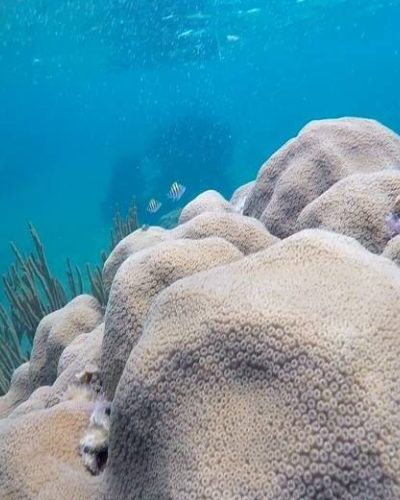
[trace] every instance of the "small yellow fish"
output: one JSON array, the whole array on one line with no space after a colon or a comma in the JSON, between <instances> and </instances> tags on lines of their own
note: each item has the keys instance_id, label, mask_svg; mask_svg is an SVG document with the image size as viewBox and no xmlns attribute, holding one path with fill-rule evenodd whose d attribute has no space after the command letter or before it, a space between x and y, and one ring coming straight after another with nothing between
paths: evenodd
<instances>
[{"instance_id":1,"label":"small yellow fish","mask_svg":"<svg viewBox=\"0 0 400 500\"><path fill-rule=\"evenodd\" d=\"M163 204L159 201L153 198L149 201L147 208L147 211L151 213L155 213L159 210L162 205Z\"/></svg>"},{"instance_id":2,"label":"small yellow fish","mask_svg":"<svg viewBox=\"0 0 400 500\"><path fill-rule=\"evenodd\" d=\"M166 196L170 199L174 201L178 201L182 197L186 190L186 187L179 183L175 181L171 186L169 191Z\"/></svg>"}]
</instances>

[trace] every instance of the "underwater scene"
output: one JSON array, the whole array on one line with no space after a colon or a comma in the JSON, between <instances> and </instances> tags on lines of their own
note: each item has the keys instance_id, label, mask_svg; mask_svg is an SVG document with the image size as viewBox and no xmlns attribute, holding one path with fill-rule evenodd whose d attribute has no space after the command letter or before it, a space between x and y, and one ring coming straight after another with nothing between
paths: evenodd
<instances>
[{"instance_id":1,"label":"underwater scene","mask_svg":"<svg viewBox=\"0 0 400 500\"><path fill-rule=\"evenodd\" d=\"M0 11L0 500L183 500L400 499L400 0L1 0Z\"/></svg>"}]
</instances>

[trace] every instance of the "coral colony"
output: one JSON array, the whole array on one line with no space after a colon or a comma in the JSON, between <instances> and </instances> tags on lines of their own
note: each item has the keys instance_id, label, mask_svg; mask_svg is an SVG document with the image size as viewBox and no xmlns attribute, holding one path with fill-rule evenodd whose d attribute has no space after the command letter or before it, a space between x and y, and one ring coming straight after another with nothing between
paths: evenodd
<instances>
[{"instance_id":1,"label":"coral colony","mask_svg":"<svg viewBox=\"0 0 400 500\"><path fill-rule=\"evenodd\" d=\"M0 498L12 500L37 498L62 500L191 499L400 499L400 253L399 218L400 170L387 167L400 164L400 137L377 122L356 117L311 122L263 164L255 181L238 188L229 201L216 191L208 190L188 202L180 213L177 227L169 229L148 225L140 229L119 222L115 244L100 272L102 294L86 294L76 285L73 300L67 300L44 264L42 247L38 246L39 256L25 258L16 253L19 264L7 279L13 311L11 319L1 310L2 323L14 349L1 346L1 361L9 363L0 380L7 385L10 372L24 360L18 350L20 329L35 324L30 359L15 370L7 393L0 400ZM51 289L44 306L35 293L34 277Z\"/></svg>"}]
</instances>

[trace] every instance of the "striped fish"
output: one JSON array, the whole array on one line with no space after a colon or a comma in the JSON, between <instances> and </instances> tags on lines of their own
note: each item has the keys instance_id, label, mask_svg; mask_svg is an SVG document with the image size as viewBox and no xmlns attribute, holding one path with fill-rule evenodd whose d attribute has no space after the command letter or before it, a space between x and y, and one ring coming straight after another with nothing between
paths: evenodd
<instances>
[{"instance_id":1,"label":"striped fish","mask_svg":"<svg viewBox=\"0 0 400 500\"><path fill-rule=\"evenodd\" d=\"M149 201L149 202L147 206L147 211L151 213L156 213L160 208L162 204L161 202L153 198Z\"/></svg>"},{"instance_id":2,"label":"striped fish","mask_svg":"<svg viewBox=\"0 0 400 500\"><path fill-rule=\"evenodd\" d=\"M167 195L168 198L174 201L179 201L181 197L182 197L186 190L186 187L179 183L175 181L171 186Z\"/></svg>"}]
</instances>

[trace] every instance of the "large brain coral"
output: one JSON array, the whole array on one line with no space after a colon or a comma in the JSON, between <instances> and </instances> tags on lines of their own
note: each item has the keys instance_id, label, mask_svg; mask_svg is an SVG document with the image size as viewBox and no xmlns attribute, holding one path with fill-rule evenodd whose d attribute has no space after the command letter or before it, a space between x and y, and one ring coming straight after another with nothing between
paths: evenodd
<instances>
[{"instance_id":1,"label":"large brain coral","mask_svg":"<svg viewBox=\"0 0 400 500\"><path fill-rule=\"evenodd\" d=\"M174 240L162 243L154 247L138 252L125 261L117 273L112 286L105 319L105 331L102 348L101 367L105 394L108 399L112 399L117 385L132 348L140 337L148 310L154 298L164 289L181 278L209 268L231 262L242 257L241 252L225 240L218 238L207 238L200 241L186 240Z\"/></svg>"},{"instance_id":2,"label":"large brain coral","mask_svg":"<svg viewBox=\"0 0 400 500\"><path fill-rule=\"evenodd\" d=\"M368 249L376 253L381 253L390 238L386 219L392 208L400 191L400 171L394 170L368 174L357 174L346 178L338 182L306 207L299 215L296 229L317 228L325 229L354 237Z\"/></svg>"},{"instance_id":3,"label":"large brain coral","mask_svg":"<svg viewBox=\"0 0 400 500\"><path fill-rule=\"evenodd\" d=\"M297 234L259 253L178 281L160 294L151 307L141 337L129 357L116 392L111 419L109 459L103 482L103 497L112 500L135 498L158 499L287 499L291 498L394 499L400 498L400 339L398 333L400 317L400 270L390 260L371 254L353 239L318 230L308 230Z\"/></svg>"},{"instance_id":4,"label":"large brain coral","mask_svg":"<svg viewBox=\"0 0 400 500\"><path fill-rule=\"evenodd\" d=\"M69 345L78 335L92 331L97 326L102 322L103 317L100 304L95 298L88 295L80 295L76 297L60 310L54 312L42 319L35 334L31 356L29 379L30 377L31 392L42 385L51 385L57 377L57 371L59 359L65 347Z\"/></svg>"},{"instance_id":5,"label":"large brain coral","mask_svg":"<svg viewBox=\"0 0 400 500\"><path fill-rule=\"evenodd\" d=\"M304 208L338 181L352 174L377 172L385 168L400 166L400 138L391 131L373 120L354 118L344 118L342 119L314 121L301 130L298 136L287 143L270 158L261 169L257 177L256 184L247 198L244 209L244 214L259 218L274 235L283 238L295 232L297 217Z\"/></svg>"}]
</instances>

